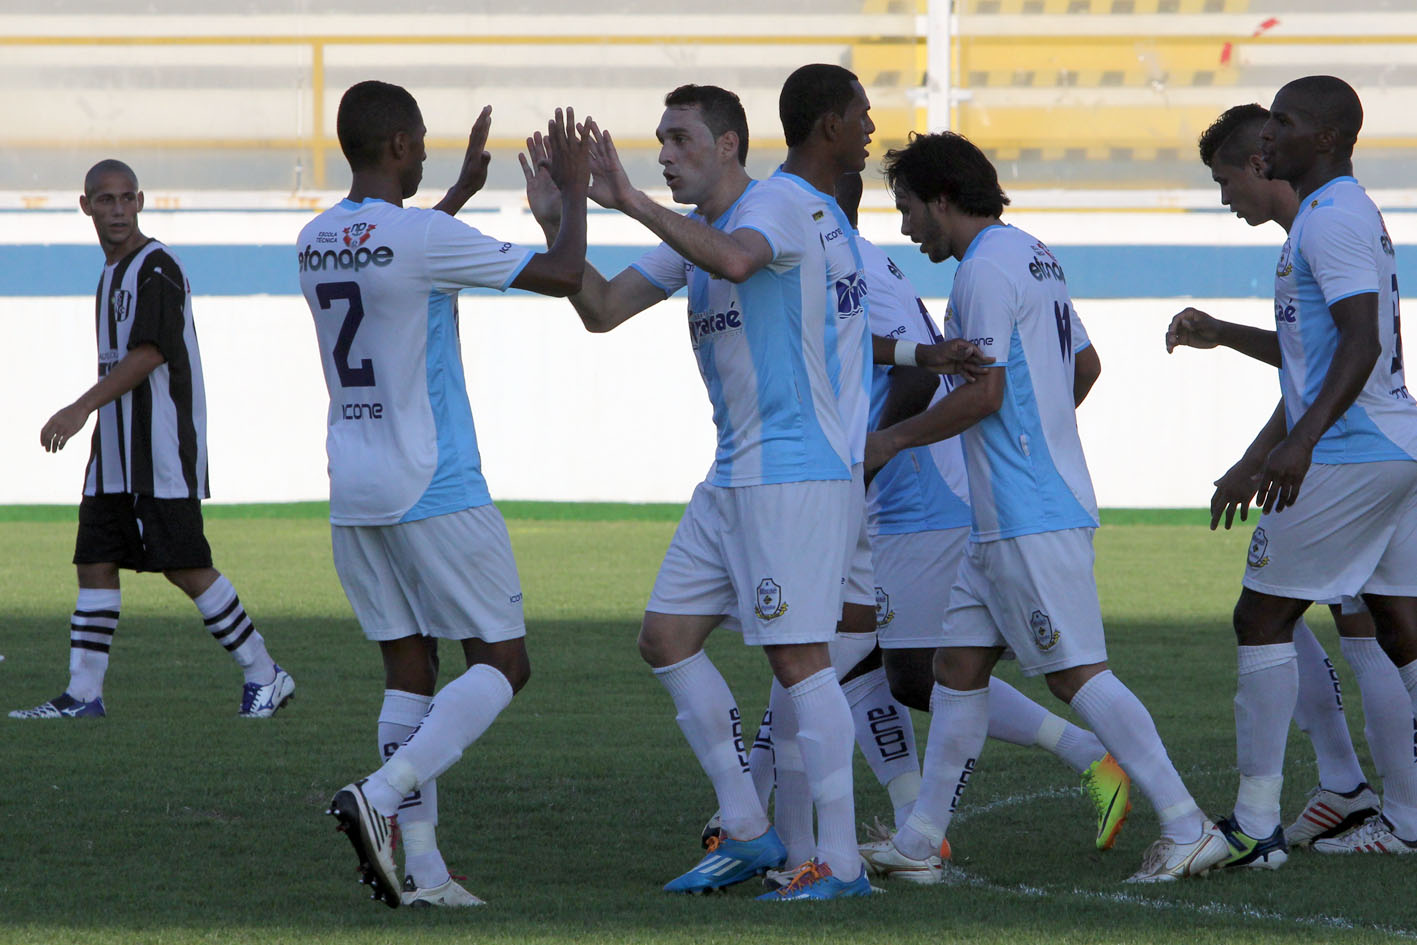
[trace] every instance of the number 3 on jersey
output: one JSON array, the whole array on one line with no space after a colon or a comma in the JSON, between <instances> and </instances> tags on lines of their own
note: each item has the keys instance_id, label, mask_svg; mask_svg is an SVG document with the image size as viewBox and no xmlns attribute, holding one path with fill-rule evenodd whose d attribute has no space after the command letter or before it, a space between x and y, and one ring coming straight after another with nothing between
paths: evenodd
<instances>
[{"instance_id":1,"label":"number 3 on jersey","mask_svg":"<svg viewBox=\"0 0 1417 945\"><path fill-rule=\"evenodd\" d=\"M357 367L349 364L349 354L364 313L359 286L354 281L329 283L316 284L316 297L322 310L330 310L332 301L343 300L347 301L347 310L333 349L333 357L342 388L375 386L375 374L372 359L364 358Z\"/></svg>"}]
</instances>

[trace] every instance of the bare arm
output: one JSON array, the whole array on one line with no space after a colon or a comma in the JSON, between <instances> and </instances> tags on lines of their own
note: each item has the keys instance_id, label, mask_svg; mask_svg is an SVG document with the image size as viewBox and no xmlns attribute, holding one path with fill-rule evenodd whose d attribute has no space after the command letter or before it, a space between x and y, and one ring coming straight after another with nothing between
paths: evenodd
<instances>
[{"instance_id":1,"label":"bare arm","mask_svg":"<svg viewBox=\"0 0 1417 945\"><path fill-rule=\"evenodd\" d=\"M57 452L76 434L81 431L91 413L126 394L141 384L154 369L166 361L155 344L142 344L133 348L101 379L75 401L52 416L42 428L40 435L41 444L48 452Z\"/></svg>"},{"instance_id":2,"label":"bare arm","mask_svg":"<svg viewBox=\"0 0 1417 945\"><path fill-rule=\"evenodd\" d=\"M989 369L977 383L959 386L943 399L927 410L890 427L868 434L865 464L867 470L879 468L902 450L943 440L960 433L997 411L1002 404L1006 384L1005 372L1000 369Z\"/></svg>"},{"instance_id":3,"label":"bare arm","mask_svg":"<svg viewBox=\"0 0 1417 945\"><path fill-rule=\"evenodd\" d=\"M1276 367L1282 364L1277 332L1220 320L1200 310L1188 307L1173 317L1166 333L1166 346L1169 354L1178 346L1188 346L1203 349L1225 346L1245 355Z\"/></svg>"},{"instance_id":4,"label":"bare arm","mask_svg":"<svg viewBox=\"0 0 1417 945\"><path fill-rule=\"evenodd\" d=\"M589 174L590 138L574 124L574 111L558 109L548 126L547 145L550 176L560 192L561 222L554 241L546 253L535 254L512 283L512 287L558 297L570 296L581 290L586 264L586 205Z\"/></svg>"},{"instance_id":5,"label":"bare arm","mask_svg":"<svg viewBox=\"0 0 1417 945\"><path fill-rule=\"evenodd\" d=\"M1364 293L1342 299L1329 307L1339 338L1326 376L1312 404L1296 422L1283 441L1270 452L1260 473L1257 501L1266 513L1280 511L1296 501L1304 477L1312 460L1312 451L1325 431L1354 403L1382 351L1378 330L1378 293Z\"/></svg>"},{"instance_id":6,"label":"bare arm","mask_svg":"<svg viewBox=\"0 0 1417 945\"><path fill-rule=\"evenodd\" d=\"M905 343L914 345L914 365L906 366L919 367L938 374L958 375L971 384L982 376L995 359L983 356L977 347L962 338L930 344ZM873 363L884 365L897 365L896 355L901 344L901 340L872 334Z\"/></svg>"},{"instance_id":7,"label":"bare arm","mask_svg":"<svg viewBox=\"0 0 1417 945\"><path fill-rule=\"evenodd\" d=\"M592 162L594 182L590 195L601 206L622 212L644 225L683 257L702 269L735 283L743 282L772 261L773 251L766 238L755 230L741 229L728 234L660 205L630 184L609 132L600 130L592 121L587 121L586 128L594 143Z\"/></svg>"},{"instance_id":8,"label":"bare arm","mask_svg":"<svg viewBox=\"0 0 1417 945\"><path fill-rule=\"evenodd\" d=\"M1076 353L1073 392L1075 407L1081 404L1091 390L1101 373L1101 363L1095 344L1090 344L1081 351Z\"/></svg>"},{"instance_id":9,"label":"bare arm","mask_svg":"<svg viewBox=\"0 0 1417 945\"><path fill-rule=\"evenodd\" d=\"M1284 439L1286 432L1285 403L1281 399L1272 415L1237 463L1215 481L1216 490L1211 501L1211 531L1216 529L1223 514L1225 529L1231 528L1237 508L1242 522L1247 520L1248 510L1258 488L1259 474L1269 453Z\"/></svg>"}]
</instances>

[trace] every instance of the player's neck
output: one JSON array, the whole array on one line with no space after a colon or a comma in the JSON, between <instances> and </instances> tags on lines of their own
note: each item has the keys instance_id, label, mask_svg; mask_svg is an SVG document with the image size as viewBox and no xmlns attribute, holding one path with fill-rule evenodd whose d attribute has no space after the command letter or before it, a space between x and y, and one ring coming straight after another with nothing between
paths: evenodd
<instances>
[{"instance_id":1,"label":"player's neck","mask_svg":"<svg viewBox=\"0 0 1417 945\"><path fill-rule=\"evenodd\" d=\"M836 183L842 173L832 155L817 153L804 147L789 149L782 166L783 171L799 177L806 181L819 191L829 195L834 193Z\"/></svg>"},{"instance_id":2,"label":"player's neck","mask_svg":"<svg viewBox=\"0 0 1417 945\"><path fill-rule=\"evenodd\" d=\"M1299 204L1298 197L1291 188L1285 187L1282 193L1276 195L1274 210L1272 214L1272 219L1281 225L1287 234L1291 230L1294 218L1297 214Z\"/></svg>"},{"instance_id":3,"label":"player's neck","mask_svg":"<svg viewBox=\"0 0 1417 945\"><path fill-rule=\"evenodd\" d=\"M1296 204L1301 204L1310 195L1334 179L1346 176L1352 176L1353 172L1351 160L1317 164L1302 176L1292 182L1296 195Z\"/></svg>"},{"instance_id":4,"label":"player's neck","mask_svg":"<svg viewBox=\"0 0 1417 945\"><path fill-rule=\"evenodd\" d=\"M372 171L354 171L348 199L358 204L368 199L377 199L399 207L403 205L402 187L397 177Z\"/></svg>"},{"instance_id":5,"label":"player's neck","mask_svg":"<svg viewBox=\"0 0 1417 945\"><path fill-rule=\"evenodd\" d=\"M752 181L743 168L739 167L737 171L725 174L710 198L697 205L696 210L709 224L715 221L734 205Z\"/></svg>"},{"instance_id":6,"label":"player's neck","mask_svg":"<svg viewBox=\"0 0 1417 945\"><path fill-rule=\"evenodd\" d=\"M952 255L957 259L961 261L974 241L982 231L992 226L1002 225L1000 218L996 217L988 217L966 216L961 215L954 225L950 243L953 250Z\"/></svg>"},{"instance_id":7,"label":"player's neck","mask_svg":"<svg viewBox=\"0 0 1417 945\"><path fill-rule=\"evenodd\" d=\"M129 237L120 243L112 244L101 242L101 247L104 251L106 264L111 265L120 261L148 242L149 238L140 231L135 221Z\"/></svg>"}]
</instances>

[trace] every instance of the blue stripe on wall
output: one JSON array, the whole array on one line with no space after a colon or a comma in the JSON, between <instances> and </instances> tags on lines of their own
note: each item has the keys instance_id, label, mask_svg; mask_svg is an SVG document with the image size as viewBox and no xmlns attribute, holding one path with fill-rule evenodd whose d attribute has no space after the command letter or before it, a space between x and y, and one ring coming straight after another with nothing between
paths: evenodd
<instances>
[{"instance_id":1,"label":"blue stripe on wall","mask_svg":"<svg viewBox=\"0 0 1417 945\"><path fill-rule=\"evenodd\" d=\"M1078 298L1173 298L1178 297L1271 298L1278 247L1170 246L1063 246L1058 249L1072 295ZM296 256L294 247L189 245L174 247L187 270L196 295L299 295ZM102 267L102 255L95 245L18 245L0 248L0 297L92 295ZM956 263L933 265L912 246L884 247L925 298L946 297ZM646 247L596 246L590 248L589 259L607 277L616 274L643 253ZM1408 253L1399 259L1399 278L1404 284L1417 287L1417 253Z\"/></svg>"}]
</instances>

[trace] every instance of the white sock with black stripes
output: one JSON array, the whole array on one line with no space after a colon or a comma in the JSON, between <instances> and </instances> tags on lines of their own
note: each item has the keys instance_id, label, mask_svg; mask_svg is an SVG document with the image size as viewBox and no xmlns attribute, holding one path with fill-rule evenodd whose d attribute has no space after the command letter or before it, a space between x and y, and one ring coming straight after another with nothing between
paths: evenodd
<instances>
[{"instance_id":1,"label":"white sock with black stripes","mask_svg":"<svg viewBox=\"0 0 1417 945\"><path fill-rule=\"evenodd\" d=\"M193 601L204 619L207 630L232 656L242 669L246 682L267 685L275 679L275 665L265 647L263 639L244 610L234 587L224 575L218 575L215 581Z\"/></svg>"},{"instance_id":2,"label":"white sock with black stripes","mask_svg":"<svg viewBox=\"0 0 1417 945\"><path fill-rule=\"evenodd\" d=\"M75 610L71 616L70 633L70 680L66 693L80 702L88 702L101 697L104 678L109 662L110 649L118 622L121 604L121 590L82 588L78 592Z\"/></svg>"},{"instance_id":3,"label":"white sock with black stripes","mask_svg":"<svg viewBox=\"0 0 1417 945\"><path fill-rule=\"evenodd\" d=\"M431 888L444 884L450 875L436 843L437 805L437 779L430 779L413 792L404 797L398 808L399 826L405 853L405 871L419 888ZM378 721L378 734L381 763L392 756L421 722L433 701L432 697L399 690L385 690L383 703Z\"/></svg>"}]
</instances>

